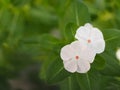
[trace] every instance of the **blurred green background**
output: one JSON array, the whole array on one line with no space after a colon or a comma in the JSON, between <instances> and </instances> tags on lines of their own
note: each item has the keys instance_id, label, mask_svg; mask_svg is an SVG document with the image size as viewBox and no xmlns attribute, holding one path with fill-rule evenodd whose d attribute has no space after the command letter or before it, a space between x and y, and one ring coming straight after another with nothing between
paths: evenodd
<instances>
[{"instance_id":1,"label":"blurred green background","mask_svg":"<svg viewBox=\"0 0 120 90\"><path fill-rule=\"evenodd\" d=\"M120 0L0 0L0 90L120 90L120 62L116 59L115 55L116 51L120 46ZM77 74L79 73L72 74L65 71L63 67L62 60L60 60L59 54L61 47L71 42L71 41L75 40L74 35L75 32L78 27L85 24L85 23L89 22L100 29L103 33L106 41L106 49L104 53L96 56L95 62L91 65L92 67L88 73L90 82L89 83L84 74Z\"/></svg>"}]
</instances>

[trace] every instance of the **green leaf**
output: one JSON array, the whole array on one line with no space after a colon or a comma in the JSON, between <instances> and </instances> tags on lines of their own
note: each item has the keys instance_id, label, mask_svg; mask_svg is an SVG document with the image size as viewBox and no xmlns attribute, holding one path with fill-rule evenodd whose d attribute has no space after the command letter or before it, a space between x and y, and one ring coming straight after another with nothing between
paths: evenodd
<instances>
[{"instance_id":1,"label":"green leaf","mask_svg":"<svg viewBox=\"0 0 120 90\"><path fill-rule=\"evenodd\" d=\"M7 27L8 28L11 23L11 21L13 17L12 11L11 13L10 10L6 9L7 8L3 8L1 9L0 10L0 21L1 25L0 25L3 29Z\"/></svg>"},{"instance_id":2,"label":"green leaf","mask_svg":"<svg viewBox=\"0 0 120 90\"><path fill-rule=\"evenodd\" d=\"M115 76L120 76L120 66L118 60L115 58L116 57L111 54L110 55L110 51L107 52L107 51L101 55L106 61L106 63L105 67L101 72L105 75L112 76L110 75Z\"/></svg>"},{"instance_id":3,"label":"green leaf","mask_svg":"<svg viewBox=\"0 0 120 90\"><path fill-rule=\"evenodd\" d=\"M102 71L103 74L106 75L110 76L111 75L116 76L120 76L120 71L119 73L120 69L120 66L118 60L116 58L116 54L115 56L117 47L119 47L120 45L120 40L119 42L120 38L120 30L112 29L108 29L110 30L103 30L103 32L105 39L106 43L106 47L104 53L103 52L100 56L106 61L105 67Z\"/></svg>"},{"instance_id":4,"label":"green leaf","mask_svg":"<svg viewBox=\"0 0 120 90\"><path fill-rule=\"evenodd\" d=\"M15 1L17 0L12 0L11 3L16 6L20 6L19 7L21 6L22 7L28 3L29 3L33 0L19 0Z\"/></svg>"},{"instance_id":5,"label":"green leaf","mask_svg":"<svg viewBox=\"0 0 120 90\"><path fill-rule=\"evenodd\" d=\"M47 77L45 75L45 71L44 73L46 67L50 64L47 63L53 60L52 59L54 60L59 53L60 51L60 47L61 49L62 44L60 40L48 34L44 34L42 35L38 35L24 38L21 42L19 49L32 55L37 60L42 61L42 71L41 71L43 75L42 76L43 78ZM52 60L49 60L50 59Z\"/></svg>"},{"instance_id":6,"label":"green leaf","mask_svg":"<svg viewBox=\"0 0 120 90\"><path fill-rule=\"evenodd\" d=\"M80 89L81 90L114 90L111 88L115 88L115 90L120 90L118 89L119 85L120 82L112 76L107 76L103 75L97 71L93 70L95 71L90 70L87 74L77 74L79 73L76 74L77 82L79 83Z\"/></svg>"},{"instance_id":7,"label":"green leaf","mask_svg":"<svg viewBox=\"0 0 120 90\"><path fill-rule=\"evenodd\" d=\"M80 26L85 24L86 23L90 22L90 15L88 11L88 9L84 4L84 3L78 0L73 0L75 1L70 1L66 9L67 10L64 15L60 18L59 23L61 31L62 29L63 36L64 34L65 33L70 35L69 32L71 33L71 29L70 31L69 28L68 29L67 31L65 27L67 26L68 27L70 23L71 24L75 24L71 26L70 25L70 29L71 27L75 28L72 30L74 31ZM72 36L67 37L72 40L74 38L70 38L74 35L72 33Z\"/></svg>"},{"instance_id":8,"label":"green leaf","mask_svg":"<svg viewBox=\"0 0 120 90\"><path fill-rule=\"evenodd\" d=\"M68 23L66 26L65 31L65 37L68 42L74 41L75 38L74 37L76 30L76 25L72 23Z\"/></svg>"},{"instance_id":9,"label":"green leaf","mask_svg":"<svg viewBox=\"0 0 120 90\"><path fill-rule=\"evenodd\" d=\"M43 54L43 55L41 55L42 57L40 57L42 59L42 66L41 66L40 72L39 74L41 79L45 81L47 80L47 75L46 73L51 62L52 63L55 59L56 58L56 55L54 53L49 52L47 53L47 57L46 57L46 52L45 55ZM44 58L43 57L44 57ZM51 60L50 60L51 59Z\"/></svg>"},{"instance_id":10,"label":"green leaf","mask_svg":"<svg viewBox=\"0 0 120 90\"><path fill-rule=\"evenodd\" d=\"M19 41L21 40L23 36L24 26L24 19L22 15L18 13L16 13L12 19L11 23L8 25L10 25L9 28L9 33L7 39L7 43L9 46L10 47L14 48L14 47L19 45Z\"/></svg>"},{"instance_id":11,"label":"green leaf","mask_svg":"<svg viewBox=\"0 0 120 90\"><path fill-rule=\"evenodd\" d=\"M81 89L82 90L92 90L91 87L91 86L88 74L87 73L85 74L78 74L77 72L76 77L78 82Z\"/></svg>"},{"instance_id":12,"label":"green leaf","mask_svg":"<svg viewBox=\"0 0 120 90\"><path fill-rule=\"evenodd\" d=\"M21 41L21 42L25 45L33 47L38 47L42 49L48 49L49 50L54 49L55 51L54 47L57 45L60 45L60 40L56 38L51 35L47 34L41 34L43 35L39 35L27 37Z\"/></svg>"},{"instance_id":13,"label":"green leaf","mask_svg":"<svg viewBox=\"0 0 120 90\"><path fill-rule=\"evenodd\" d=\"M88 11L88 8L81 2L79 1L81 0L73 0L75 1L73 6L74 8L74 12L75 10L74 14L75 12L76 22L78 26L83 25L88 22L90 22L90 15Z\"/></svg>"},{"instance_id":14,"label":"green leaf","mask_svg":"<svg viewBox=\"0 0 120 90\"><path fill-rule=\"evenodd\" d=\"M98 70L100 70L104 69L105 65L105 62L106 64L104 57L103 59L100 55L96 55L94 62L91 64L92 67Z\"/></svg>"},{"instance_id":15,"label":"green leaf","mask_svg":"<svg viewBox=\"0 0 120 90\"><path fill-rule=\"evenodd\" d=\"M74 23L78 26L83 25L88 22L90 22L90 15L88 11L88 8L79 0L73 0L75 1L71 2L70 6L68 8L66 13L65 14L63 23L64 21L65 25L68 23Z\"/></svg>"},{"instance_id":16,"label":"green leaf","mask_svg":"<svg viewBox=\"0 0 120 90\"><path fill-rule=\"evenodd\" d=\"M58 58L52 62L48 68L46 75L47 73L47 82L50 83L50 84L59 82L63 80L72 74L70 74L70 73L65 70L61 59L59 58Z\"/></svg>"},{"instance_id":17,"label":"green leaf","mask_svg":"<svg viewBox=\"0 0 120 90\"><path fill-rule=\"evenodd\" d=\"M80 90L80 87L78 83L77 82L76 74L73 74L67 78L60 83L60 90Z\"/></svg>"},{"instance_id":18,"label":"green leaf","mask_svg":"<svg viewBox=\"0 0 120 90\"><path fill-rule=\"evenodd\" d=\"M57 20L57 16L56 18L55 14L52 14L45 9L40 7L41 8L33 8L30 10L30 14L29 14L33 20L35 20L47 25L48 23L48 25L55 24Z\"/></svg>"},{"instance_id":19,"label":"green leaf","mask_svg":"<svg viewBox=\"0 0 120 90\"><path fill-rule=\"evenodd\" d=\"M42 80L46 80L46 74L47 76L46 72L48 68L50 63L53 62L53 61L56 57L57 56L59 51L61 47L60 40L48 34L42 34L44 35L39 35L26 37L22 40L20 45L19 49L21 52L25 52L29 54L34 59L35 63L36 61L41 63L41 67L39 75Z\"/></svg>"},{"instance_id":20,"label":"green leaf","mask_svg":"<svg viewBox=\"0 0 120 90\"><path fill-rule=\"evenodd\" d=\"M114 40L118 38L120 38L120 30L116 29L105 29L107 30L102 30L102 31L104 35L105 41L108 42L112 40Z\"/></svg>"}]
</instances>

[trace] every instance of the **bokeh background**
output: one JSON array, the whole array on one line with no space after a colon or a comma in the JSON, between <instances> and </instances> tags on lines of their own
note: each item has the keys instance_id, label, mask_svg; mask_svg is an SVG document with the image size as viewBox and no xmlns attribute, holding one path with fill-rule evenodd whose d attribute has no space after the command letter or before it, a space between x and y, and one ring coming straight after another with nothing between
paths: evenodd
<instances>
[{"instance_id":1,"label":"bokeh background","mask_svg":"<svg viewBox=\"0 0 120 90\"><path fill-rule=\"evenodd\" d=\"M105 38L108 38L108 41L117 37L120 36L120 31L119 33L120 25L120 0L78 0L84 4L79 3L71 6L76 0L0 0L0 90L79 90L73 78L75 88L70 89L68 85L64 85L68 82L67 81L63 81L59 84L55 78L55 83L51 85L51 79L55 72L61 67L58 66L62 65L61 60L60 60L51 66L49 66L51 62L53 62L59 55L60 48L74 39L70 32L71 26L75 31L77 27L75 23L74 24L70 22L70 17L74 22L74 14L72 9L76 6L79 12L80 22L79 26L89 21L95 26L102 30L108 29L118 31L116 32L105 32ZM118 61L115 56L115 52L120 46L120 37L113 41L109 42L107 47L110 52L109 56L103 55L104 59L98 56L97 58L102 60L100 62L96 60L96 63L92 65L98 69L104 74L99 74L94 71L95 75L99 76L94 79L100 81L100 84L92 89L92 90L120 90L120 65ZM57 78L63 75L66 77L69 73L64 70ZM106 58L107 58L109 66L104 70L104 66ZM101 85L101 82L105 84L103 89ZM64 32L66 27L68 31ZM114 64L112 61L115 57ZM48 77L48 81L47 83L46 77ZM96 78L102 79L101 81ZM89 90L87 89L80 89L83 90ZM109 57L113 55L113 58ZM48 67L52 67L49 70ZM61 81L64 78L60 78ZM46 75L47 69L48 71ZM67 23L67 28L66 26Z\"/></svg>"}]
</instances>

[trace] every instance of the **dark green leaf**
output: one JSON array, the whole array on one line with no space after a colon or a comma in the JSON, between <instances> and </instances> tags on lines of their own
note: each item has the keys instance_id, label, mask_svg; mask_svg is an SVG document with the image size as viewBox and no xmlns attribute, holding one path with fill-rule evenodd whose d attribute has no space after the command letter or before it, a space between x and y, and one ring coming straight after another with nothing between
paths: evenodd
<instances>
[{"instance_id":1,"label":"dark green leaf","mask_svg":"<svg viewBox=\"0 0 120 90\"><path fill-rule=\"evenodd\" d=\"M115 57L114 55L110 54L110 50L109 52L106 52L101 55L106 61L106 63L105 67L102 71L103 74L105 75L112 76L110 75L115 76L120 76L120 66L118 61Z\"/></svg>"},{"instance_id":2,"label":"dark green leaf","mask_svg":"<svg viewBox=\"0 0 120 90\"><path fill-rule=\"evenodd\" d=\"M72 75L64 69L63 64L61 59L58 58L52 62L48 68L47 73L47 79L48 83L54 83L59 82L63 80L69 76L70 75Z\"/></svg>"},{"instance_id":3,"label":"dark green leaf","mask_svg":"<svg viewBox=\"0 0 120 90\"><path fill-rule=\"evenodd\" d=\"M70 23L66 25L65 32L65 37L68 42L74 41L75 38L74 38L76 30L76 28L75 24L71 23Z\"/></svg>"},{"instance_id":4,"label":"dark green leaf","mask_svg":"<svg viewBox=\"0 0 120 90\"><path fill-rule=\"evenodd\" d=\"M116 29L107 29L102 31L104 35L104 37L106 41L106 42L117 39L118 38L120 38L120 30Z\"/></svg>"},{"instance_id":5,"label":"dark green leaf","mask_svg":"<svg viewBox=\"0 0 120 90\"><path fill-rule=\"evenodd\" d=\"M90 22L90 15L88 11L88 8L79 0L74 0L74 5L73 5L75 13L74 11L75 15L76 21L76 23L78 26L83 25L88 22Z\"/></svg>"},{"instance_id":6,"label":"dark green leaf","mask_svg":"<svg viewBox=\"0 0 120 90\"><path fill-rule=\"evenodd\" d=\"M93 71L91 70L86 74L76 74L76 77L78 82L81 89L79 90L115 90L113 89L118 90L119 90L119 84L120 82L113 77L111 75L110 77L102 75L97 71Z\"/></svg>"},{"instance_id":7,"label":"dark green leaf","mask_svg":"<svg viewBox=\"0 0 120 90\"><path fill-rule=\"evenodd\" d=\"M48 34L45 34L38 36L39 35L35 36L27 37L21 41L23 42L21 43L25 43L24 44L29 46L38 47L44 49L53 49L54 47L55 46L59 44L60 42L60 40Z\"/></svg>"},{"instance_id":8,"label":"dark green leaf","mask_svg":"<svg viewBox=\"0 0 120 90\"><path fill-rule=\"evenodd\" d=\"M120 40L119 42L120 36L120 30L112 29L108 29L110 30L104 30L103 32L106 42L106 48L103 54L99 55L106 61L105 67L102 72L103 74L107 75L111 76L109 75L120 76L120 71L119 73L120 69L120 66L118 60L116 58L116 54L115 56L117 47L119 47L120 45Z\"/></svg>"},{"instance_id":9,"label":"dark green leaf","mask_svg":"<svg viewBox=\"0 0 120 90\"><path fill-rule=\"evenodd\" d=\"M31 9L30 14L30 15L32 19L40 22L46 24L50 25L56 22L57 21L57 17L53 14L49 13L49 12L42 8L36 8L34 9L35 8Z\"/></svg>"},{"instance_id":10,"label":"dark green leaf","mask_svg":"<svg viewBox=\"0 0 120 90\"><path fill-rule=\"evenodd\" d=\"M68 8L67 12L65 14L64 20L65 18L64 22L65 24L70 23L74 23L78 26L83 25L88 22L90 22L90 16L88 10L88 9L82 2L78 0L73 0L75 1L71 2L70 6Z\"/></svg>"},{"instance_id":11,"label":"dark green leaf","mask_svg":"<svg viewBox=\"0 0 120 90\"><path fill-rule=\"evenodd\" d=\"M104 69L105 65L105 60L99 55L98 54L95 58L94 62L91 64L92 67L97 69L100 70Z\"/></svg>"},{"instance_id":12,"label":"dark green leaf","mask_svg":"<svg viewBox=\"0 0 120 90\"><path fill-rule=\"evenodd\" d=\"M66 89L71 90L80 90L80 87L78 83L77 84L77 79L75 74L73 74L60 83L61 90L68 90Z\"/></svg>"},{"instance_id":13,"label":"dark green leaf","mask_svg":"<svg viewBox=\"0 0 120 90\"><path fill-rule=\"evenodd\" d=\"M91 87L90 78L89 80L89 76L86 72L86 74L78 74L77 72L76 77L78 82L81 89L82 90L92 90Z\"/></svg>"}]
</instances>

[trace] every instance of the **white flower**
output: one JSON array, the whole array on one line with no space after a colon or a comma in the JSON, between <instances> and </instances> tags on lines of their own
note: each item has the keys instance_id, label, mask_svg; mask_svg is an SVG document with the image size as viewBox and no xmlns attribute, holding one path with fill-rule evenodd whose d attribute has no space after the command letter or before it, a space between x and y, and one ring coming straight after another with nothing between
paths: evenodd
<instances>
[{"instance_id":1,"label":"white flower","mask_svg":"<svg viewBox=\"0 0 120 90\"><path fill-rule=\"evenodd\" d=\"M119 61L120 61L120 48L119 48L116 53L116 56Z\"/></svg>"},{"instance_id":2,"label":"white flower","mask_svg":"<svg viewBox=\"0 0 120 90\"><path fill-rule=\"evenodd\" d=\"M77 39L82 43L84 43L88 45L88 47L95 51L97 53L102 53L104 51L105 47L105 43L102 32L97 28L94 27L90 24L88 23L83 26L79 27L75 35L76 40Z\"/></svg>"},{"instance_id":3,"label":"white flower","mask_svg":"<svg viewBox=\"0 0 120 90\"><path fill-rule=\"evenodd\" d=\"M72 72L87 73L85 72L89 71L90 67L90 62L91 64L94 60L96 53L99 54L97 53L102 53L104 51L105 47L105 43L104 38L102 33L99 29L92 26L92 25L88 23L83 26L79 27L75 35L75 38L79 40L77 41L75 41L68 45L64 46L61 50L61 51L60 55L63 61L65 69L68 71L74 73Z\"/></svg>"},{"instance_id":4,"label":"white flower","mask_svg":"<svg viewBox=\"0 0 120 90\"><path fill-rule=\"evenodd\" d=\"M74 73L72 72L86 73L90 68L90 63L92 63L96 54L96 53L89 48L85 44L78 41L75 41L70 44L65 46L61 49L61 51L60 55L63 61L65 69L68 71Z\"/></svg>"}]
</instances>

